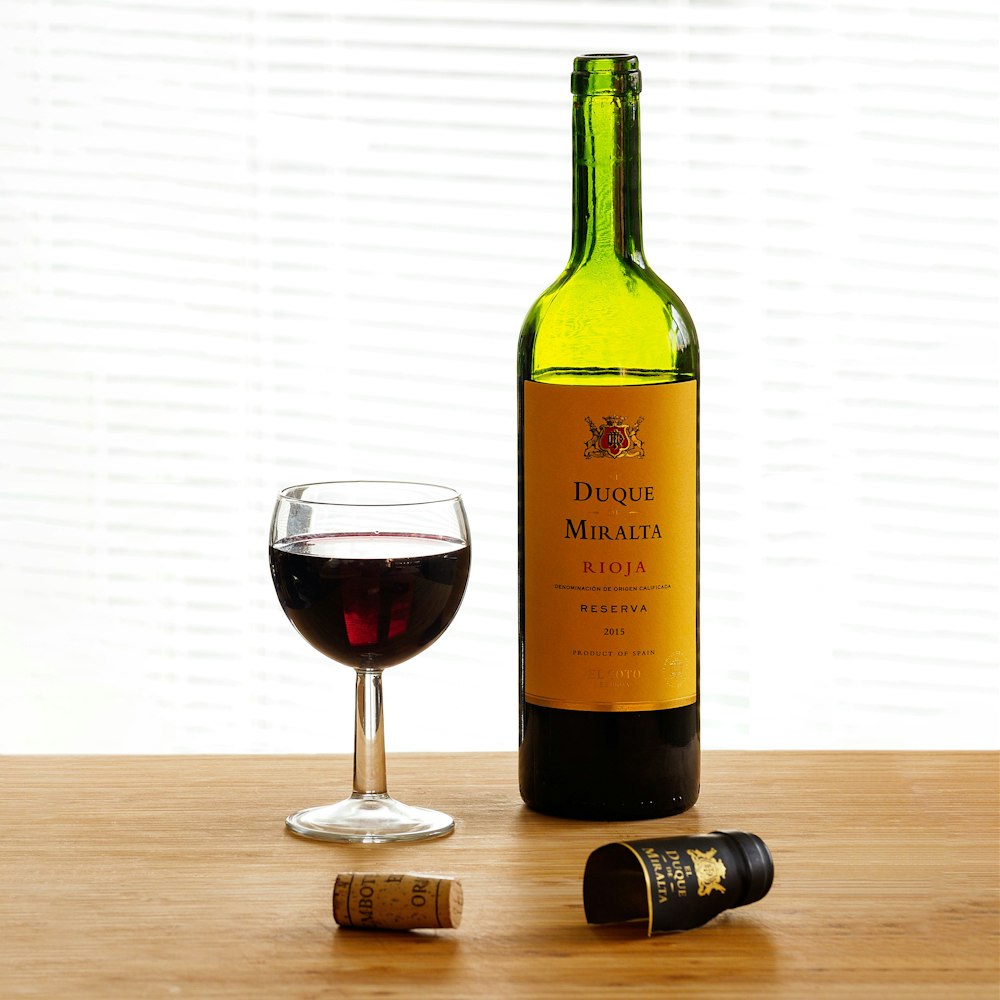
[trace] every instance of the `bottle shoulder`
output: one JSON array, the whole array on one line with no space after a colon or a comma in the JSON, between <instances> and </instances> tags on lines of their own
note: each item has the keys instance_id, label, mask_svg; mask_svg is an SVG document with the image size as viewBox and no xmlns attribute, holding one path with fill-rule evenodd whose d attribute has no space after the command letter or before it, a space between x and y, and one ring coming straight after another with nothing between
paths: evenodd
<instances>
[{"instance_id":1,"label":"bottle shoulder","mask_svg":"<svg viewBox=\"0 0 1000 1000\"><path fill-rule=\"evenodd\" d=\"M671 372L698 377L698 346L695 326L681 298L649 267L616 258L613 262L591 262L581 267L568 267L537 299L524 318L519 345L519 368L523 378L532 378L539 372L557 369L605 368Z\"/></svg>"}]
</instances>

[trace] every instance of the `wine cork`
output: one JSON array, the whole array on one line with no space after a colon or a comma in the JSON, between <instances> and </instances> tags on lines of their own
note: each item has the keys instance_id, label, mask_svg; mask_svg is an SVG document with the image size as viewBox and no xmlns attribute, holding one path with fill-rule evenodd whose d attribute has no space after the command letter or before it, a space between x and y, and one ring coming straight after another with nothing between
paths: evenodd
<instances>
[{"instance_id":1,"label":"wine cork","mask_svg":"<svg viewBox=\"0 0 1000 1000\"><path fill-rule=\"evenodd\" d=\"M342 873L337 875L333 891L333 916L339 926L396 930L424 928L453 928L459 925L462 913L463 895L461 882L451 878L414 874Z\"/></svg>"}]
</instances>

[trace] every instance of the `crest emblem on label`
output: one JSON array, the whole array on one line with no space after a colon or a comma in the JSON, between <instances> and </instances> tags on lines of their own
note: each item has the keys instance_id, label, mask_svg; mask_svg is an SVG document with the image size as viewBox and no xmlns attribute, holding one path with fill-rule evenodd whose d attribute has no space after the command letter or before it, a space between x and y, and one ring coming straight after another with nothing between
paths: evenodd
<instances>
[{"instance_id":1,"label":"crest emblem on label","mask_svg":"<svg viewBox=\"0 0 1000 1000\"><path fill-rule=\"evenodd\" d=\"M584 459L609 457L615 459L625 457L643 458L644 454L643 442L638 438L638 430L644 418L640 416L631 426L623 416L605 416L603 424L596 424L590 417L586 418L591 434L584 447Z\"/></svg>"},{"instance_id":2,"label":"crest emblem on label","mask_svg":"<svg viewBox=\"0 0 1000 1000\"><path fill-rule=\"evenodd\" d=\"M688 849L687 853L693 861L698 884L698 896L708 896L713 890L724 894L726 890L722 883L727 873L725 866L721 859L716 857L716 849L713 848L706 852L695 849Z\"/></svg>"}]
</instances>

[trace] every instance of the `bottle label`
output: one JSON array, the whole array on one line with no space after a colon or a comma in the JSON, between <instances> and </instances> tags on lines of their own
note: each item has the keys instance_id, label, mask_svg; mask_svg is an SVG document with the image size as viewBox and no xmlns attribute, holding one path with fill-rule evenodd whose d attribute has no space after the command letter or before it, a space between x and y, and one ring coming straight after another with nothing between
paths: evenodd
<instances>
[{"instance_id":1,"label":"bottle label","mask_svg":"<svg viewBox=\"0 0 1000 1000\"><path fill-rule=\"evenodd\" d=\"M534 704L574 710L631 711L671 708L692 704L697 699L697 381L662 384L601 387L524 382L523 451L524 645L525 700Z\"/></svg>"}]
</instances>

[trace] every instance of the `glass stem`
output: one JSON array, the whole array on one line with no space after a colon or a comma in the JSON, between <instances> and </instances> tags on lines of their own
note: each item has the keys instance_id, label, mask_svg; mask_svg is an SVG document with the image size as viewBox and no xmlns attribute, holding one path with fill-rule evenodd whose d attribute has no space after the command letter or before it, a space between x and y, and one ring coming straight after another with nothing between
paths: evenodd
<instances>
[{"instance_id":1,"label":"glass stem","mask_svg":"<svg viewBox=\"0 0 1000 1000\"><path fill-rule=\"evenodd\" d=\"M383 796L387 794L382 705L382 671L378 669L357 669L356 674L356 709L353 796Z\"/></svg>"}]
</instances>

